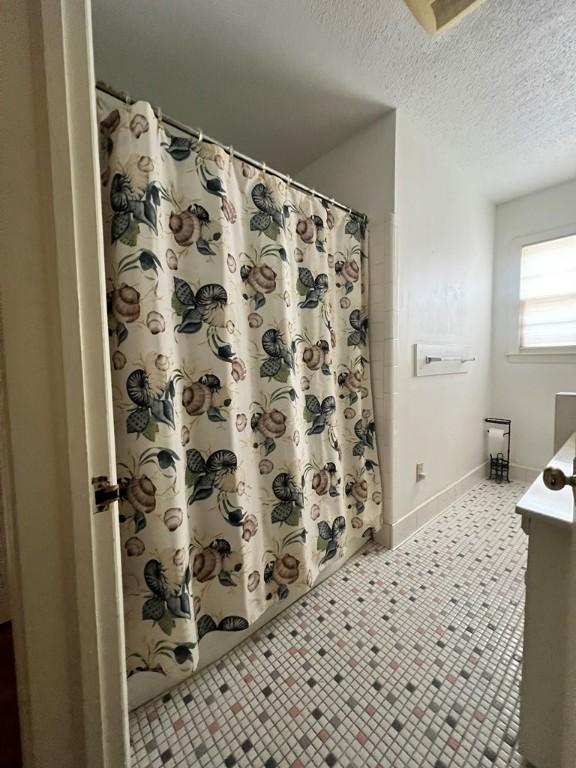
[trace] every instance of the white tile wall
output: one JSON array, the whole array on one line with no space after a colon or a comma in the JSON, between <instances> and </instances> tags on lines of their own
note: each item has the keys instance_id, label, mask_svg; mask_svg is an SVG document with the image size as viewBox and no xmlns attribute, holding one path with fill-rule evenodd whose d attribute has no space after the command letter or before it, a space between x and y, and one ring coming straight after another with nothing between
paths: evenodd
<instances>
[{"instance_id":1,"label":"white tile wall","mask_svg":"<svg viewBox=\"0 0 576 768\"><path fill-rule=\"evenodd\" d=\"M390 546L393 514L394 492L393 486L394 472L394 445L398 360L398 287L393 214L387 214L373 226L370 242L370 293L369 308L372 381L378 447L383 486L383 512L384 526L377 539L386 546Z\"/></svg>"}]
</instances>

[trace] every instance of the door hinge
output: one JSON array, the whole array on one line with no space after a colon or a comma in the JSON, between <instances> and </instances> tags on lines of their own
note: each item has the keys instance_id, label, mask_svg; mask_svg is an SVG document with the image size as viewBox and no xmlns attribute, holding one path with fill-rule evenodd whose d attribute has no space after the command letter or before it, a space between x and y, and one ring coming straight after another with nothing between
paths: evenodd
<instances>
[{"instance_id":1,"label":"door hinge","mask_svg":"<svg viewBox=\"0 0 576 768\"><path fill-rule=\"evenodd\" d=\"M94 487L94 495L96 510L98 512L106 511L112 503L120 499L120 487L116 484L111 484L107 476L100 476L92 478L92 484Z\"/></svg>"}]
</instances>

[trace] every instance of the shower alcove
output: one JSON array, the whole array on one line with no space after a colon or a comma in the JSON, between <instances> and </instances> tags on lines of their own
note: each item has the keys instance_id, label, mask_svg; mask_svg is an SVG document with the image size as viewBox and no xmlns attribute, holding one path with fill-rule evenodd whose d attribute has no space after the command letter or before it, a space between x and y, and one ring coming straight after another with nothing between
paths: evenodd
<instances>
[{"instance_id":1,"label":"shower alcove","mask_svg":"<svg viewBox=\"0 0 576 768\"><path fill-rule=\"evenodd\" d=\"M354 209L359 203L368 214L369 220L370 241L368 246L370 275L366 284L369 296L362 289L363 303L368 305L370 325L370 348L368 356L370 362L374 404L374 417L383 485L383 502L379 516L379 521L375 528L375 534L378 539L389 546L390 538L390 511L392 496L392 474L390 470L392 463L391 439L393 428L393 420L392 416L394 383L393 374L395 369L391 351L394 347L394 334L396 310L395 291L395 270L393 262L393 174L395 130L395 114L389 112L366 127L312 163L295 174L295 178L309 185L310 189L320 191L307 194L309 200L315 200L316 196L327 190L330 195L347 201ZM143 637L141 627L148 627L138 618L142 612L142 620L151 618L146 613L148 604L142 608L139 588L134 587L140 578L141 560L136 559L147 549L154 553L153 544L155 540L145 531L144 536L140 533L141 525L146 528L146 514L155 507L147 507L147 501L142 497L143 487L138 490L140 502L132 498L135 492L131 490L133 483L141 482L133 473L140 470L129 467L136 460L138 469L143 458L133 458L131 445L136 445L132 437L125 438L122 426L118 434L119 424L124 422L125 416L121 410L115 413L117 436L118 467L121 486L131 477L135 478L126 489L130 497L129 504L121 508L121 521L128 524L122 555L129 558L125 564L125 599L127 620L132 623L126 627L130 637L136 637L135 632L138 631L138 637ZM134 639L128 643L128 697L130 708L135 707L164 692L177 681L177 677L170 677L170 673L165 670L157 650L145 650L155 648L162 648L164 654L168 655L174 641L183 643L186 636L181 634L174 640L170 636L172 630L168 630L168 639L164 641L153 638L138 640L139 645L134 645ZM126 107L116 95L105 93L98 98L100 118L108 148L124 143L128 147L124 150L124 158L128 157L127 152L134 151L127 144L136 144L132 132L138 140L142 132L147 133L150 122L150 142L138 146L151 153L154 160L146 156L148 165L163 164L163 156L155 157L152 138L155 134L156 129L150 120L155 121L151 109L142 102L138 102L132 107ZM198 647L200 657L196 657L198 650L194 652L194 670L198 670L222 656L231 648L239 643L295 600L300 593L295 588L289 597L268 604L266 610L260 609L261 615L249 621L249 626L238 628L233 632L215 632L209 643L205 642ZM134 354L131 346L122 345L129 333L133 335L135 326L130 325L130 331L119 320L119 314L128 323L132 323L132 317L127 308L117 308L112 312L119 323L116 331L112 325L111 347L112 346L114 367L113 373L113 388L116 399L121 398L120 391L126 387L134 403L141 404L137 397L130 394L131 381L136 371L126 381L124 373L120 372L126 365L126 353L129 357ZM134 283L135 275L128 276L125 270L137 268L132 263L135 257L132 253L126 254L126 250L133 251L137 244L131 242L128 250L120 243L118 258L120 259L116 264L112 264L109 279L113 278L117 287L122 274L123 292L122 297L123 307L131 296L130 291L137 297L146 295L146 285L138 282ZM310 571L308 577L308 586L316 585L337 570L345 560L361 548L366 540L357 536L346 545L344 558L340 555L330 563L324 566L318 576L311 578ZM104 223L107 258L113 260L113 256L109 252L118 250L114 245L115 236L112 236L112 246L108 245L107 226L114 226L119 215L105 205ZM143 305L142 310L142 316L147 313L147 325L150 330L150 319L154 314L154 321L159 327L156 332L165 330L163 316L156 311L164 307L156 301L150 305ZM169 338L163 334L153 345L155 349L165 350L168 356L162 359L167 361L174 353L178 358L180 347L169 341L172 335L168 334ZM164 521L170 531L175 531L181 524L182 516L179 510L186 504L185 500L175 496L172 505L179 504L178 508L171 509L172 517L169 522ZM180 130L174 127L173 121L168 118L171 136L181 137L184 142L178 152L189 153L190 139L186 137L185 129ZM217 277L218 282L222 282L233 295L235 290L233 281L228 285L221 266L215 265L213 272ZM145 237L141 243L163 257L162 242L151 240ZM145 462L150 465L155 454L154 443L150 444L146 442L147 449L142 454L140 449L134 448L140 457L148 456ZM106 163L103 167L103 193L106 197L109 180L116 171L110 172L109 167ZM186 670L189 665L178 660L178 666L174 671L181 677L193 673ZM319 255L313 247L311 253L315 255L310 263L311 269L316 269L316 264L324 251L323 246ZM130 132L122 138L121 134L115 132L118 125L128 125L130 122ZM115 175L110 188L111 201L113 202L113 195L121 194L116 183L117 177ZM328 501L328 514L337 515L338 501ZM160 476L152 475L153 483L150 487L155 496L157 492L156 485L163 482ZM150 344L150 333L143 327L141 338L144 345ZM231 546L222 537L228 534L218 532L217 546ZM159 276L153 280L163 279L157 268L164 269L157 257L153 256L157 265L152 270ZM119 166L113 149L110 156L114 168L125 168L121 161ZM183 648L194 648L196 644L178 646L180 656L190 654ZM180 461L177 455L180 451L179 444L174 443L172 454L175 460ZM196 607L196 599L200 607L200 598L194 595L195 616L201 616L201 609ZM199 573L199 584L213 578L211 572L205 576ZM187 241L175 234L176 241L175 245L188 245ZM190 347L190 337L186 337L188 353L193 349L196 337L192 337L192 347ZM212 415L214 420L227 421L218 411ZM336 258L340 258L337 244L331 248L328 244L330 254L334 250ZM190 275L187 279L195 280L195 271L185 266L189 271L184 275ZM220 611L219 603L212 598L212 611ZM171 278L168 273L166 280L171 284L173 279L183 285L180 277ZM170 191L173 206L180 193ZM162 172L157 170L152 178L162 180ZM156 515L152 515L148 519L154 530ZM334 345L338 343L341 331L336 333L332 343ZM175 371L179 380L183 379L181 369L177 367ZM167 260L168 269L178 268L178 261L173 265ZM153 289L156 296L167 288L157 288ZM161 186L163 197L168 193L164 190L173 189L166 186ZM135 512L141 506L139 522L136 521ZM168 488L164 490L158 490L159 496L172 491ZM169 140L165 137L161 142L161 147L166 147ZM243 164L241 177L246 176L246 163ZM220 256L212 254L211 262L217 261ZM200 368L212 365L205 359ZM182 259L187 251L182 251L176 259ZM183 265L190 264L190 257L186 256ZM208 273L205 266L203 281L205 283ZM160 537L165 529L160 520ZM134 293L135 288L129 287L133 284L138 285L138 293ZM185 542L179 532L180 547ZM146 578L146 584L151 585L150 574ZM202 249L210 251L209 245L202 245ZM197 618L199 631L203 620ZM174 242L170 239L164 241L167 246ZM161 591L157 592L152 584L153 593L163 595ZM226 185L229 190L232 183L229 179ZM122 476L127 470L130 474L128 478ZM147 601L151 604L157 598L153 597ZM198 446L193 437L190 444ZM374 157L380 158L381 162L374 162ZM209 199L203 202L207 205L212 204ZM172 489L177 479L176 475L172 482ZM174 539L169 537L163 546ZM140 359L144 359L144 352L140 352ZM129 427L128 432L134 432L134 427ZM177 472L176 467L172 461L172 469ZM162 550L166 559L168 550ZM196 448L192 448L192 453L197 454ZM257 182L249 182L248 189L252 185ZM222 365L218 373L222 377ZM163 443L157 443L163 446L166 442L166 435ZM345 300L350 307L350 298ZM143 131L139 128L140 124L144 125ZM149 312L150 306L157 308ZM150 566L152 561L148 561L146 568ZM199 546L207 546L208 538L205 543ZM169 222L172 229L172 215ZM252 178L253 170L247 178ZM240 183L247 185L246 179ZM188 375L184 366L184 376ZM146 555L144 559L148 559L152 555ZM325 205L329 206L330 202L326 200ZM265 463L272 465L267 458ZM191 454L189 448L185 455ZM228 586L232 586L234 582L230 581ZM153 253L148 249L145 254ZM336 306L336 302L332 302L331 306ZM200 115L198 122L203 122ZM234 445L239 440L236 436ZM339 496L335 489L334 496ZM141 537L147 542L145 546ZM194 429L191 423L190 432ZM348 288L352 291L352 283ZM338 312L342 314L338 304ZM274 392L282 392L277 388ZM204 184L207 179L204 174ZM230 216L234 221L236 216ZM124 445L128 439L129 445ZM176 326L174 333L179 330ZM355 522L360 523L359 517ZM256 337L260 337L261 330ZM140 338L136 332L136 339ZM299 397L303 401L303 394ZM215 436L215 440L222 439ZM152 439L147 435L147 440ZM173 253L170 249L167 253ZM257 308L265 302L261 302ZM151 482L145 478L145 482ZM249 566L243 565L243 569ZM275 274L272 269L271 274ZM118 287L113 290L118 291Z\"/></svg>"}]
</instances>

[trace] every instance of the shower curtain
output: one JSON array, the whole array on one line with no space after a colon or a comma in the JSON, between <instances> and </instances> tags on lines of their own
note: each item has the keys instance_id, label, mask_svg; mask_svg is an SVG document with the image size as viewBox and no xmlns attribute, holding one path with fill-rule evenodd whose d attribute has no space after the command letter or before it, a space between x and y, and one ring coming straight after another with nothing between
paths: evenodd
<instances>
[{"instance_id":1,"label":"shower curtain","mask_svg":"<svg viewBox=\"0 0 576 768\"><path fill-rule=\"evenodd\" d=\"M167 133L148 103L120 106L114 98L98 96L102 191L116 448L122 499L120 505L128 675L151 671L167 677L167 688L196 669L203 647L225 633L245 630L273 605L311 589L325 566L344 557L353 544L380 526L381 493L370 382L367 335L367 261L365 221L290 187L278 178L247 165L214 144Z\"/></svg>"}]
</instances>

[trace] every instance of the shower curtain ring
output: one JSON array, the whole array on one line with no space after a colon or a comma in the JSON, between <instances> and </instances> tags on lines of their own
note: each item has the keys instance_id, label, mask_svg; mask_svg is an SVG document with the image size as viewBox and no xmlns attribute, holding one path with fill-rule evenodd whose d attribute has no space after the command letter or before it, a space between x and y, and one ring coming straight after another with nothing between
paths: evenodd
<instances>
[{"instance_id":1,"label":"shower curtain ring","mask_svg":"<svg viewBox=\"0 0 576 768\"><path fill-rule=\"evenodd\" d=\"M197 139L198 143L202 143L204 135L202 129L198 129L198 135Z\"/></svg>"},{"instance_id":2,"label":"shower curtain ring","mask_svg":"<svg viewBox=\"0 0 576 768\"><path fill-rule=\"evenodd\" d=\"M131 105L132 101L130 96L126 90L123 90L119 92L120 99L121 97L127 105ZM110 84L109 86L108 86L110 90L114 91L114 90Z\"/></svg>"},{"instance_id":3,"label":"shower curtain ring","mask_svg":"<svg viewBox=\"0 0 576 768\"><path fill-rule=\"evenodd\" d=\"M265 175L267 171L267 166L265 162L262 162L262 171Z\"/></svg>"},{"instance_id":4,"label":"shower curtain ring","mask_svg":"<svg viewBox=\"0 0 576 768\"><path fill-rule=\"evenodd\" d=\"M156 112L158 122L162 122L163 117L162 112L162 110L160 106L158 106Z\"/></svg>"}]
</instances>

